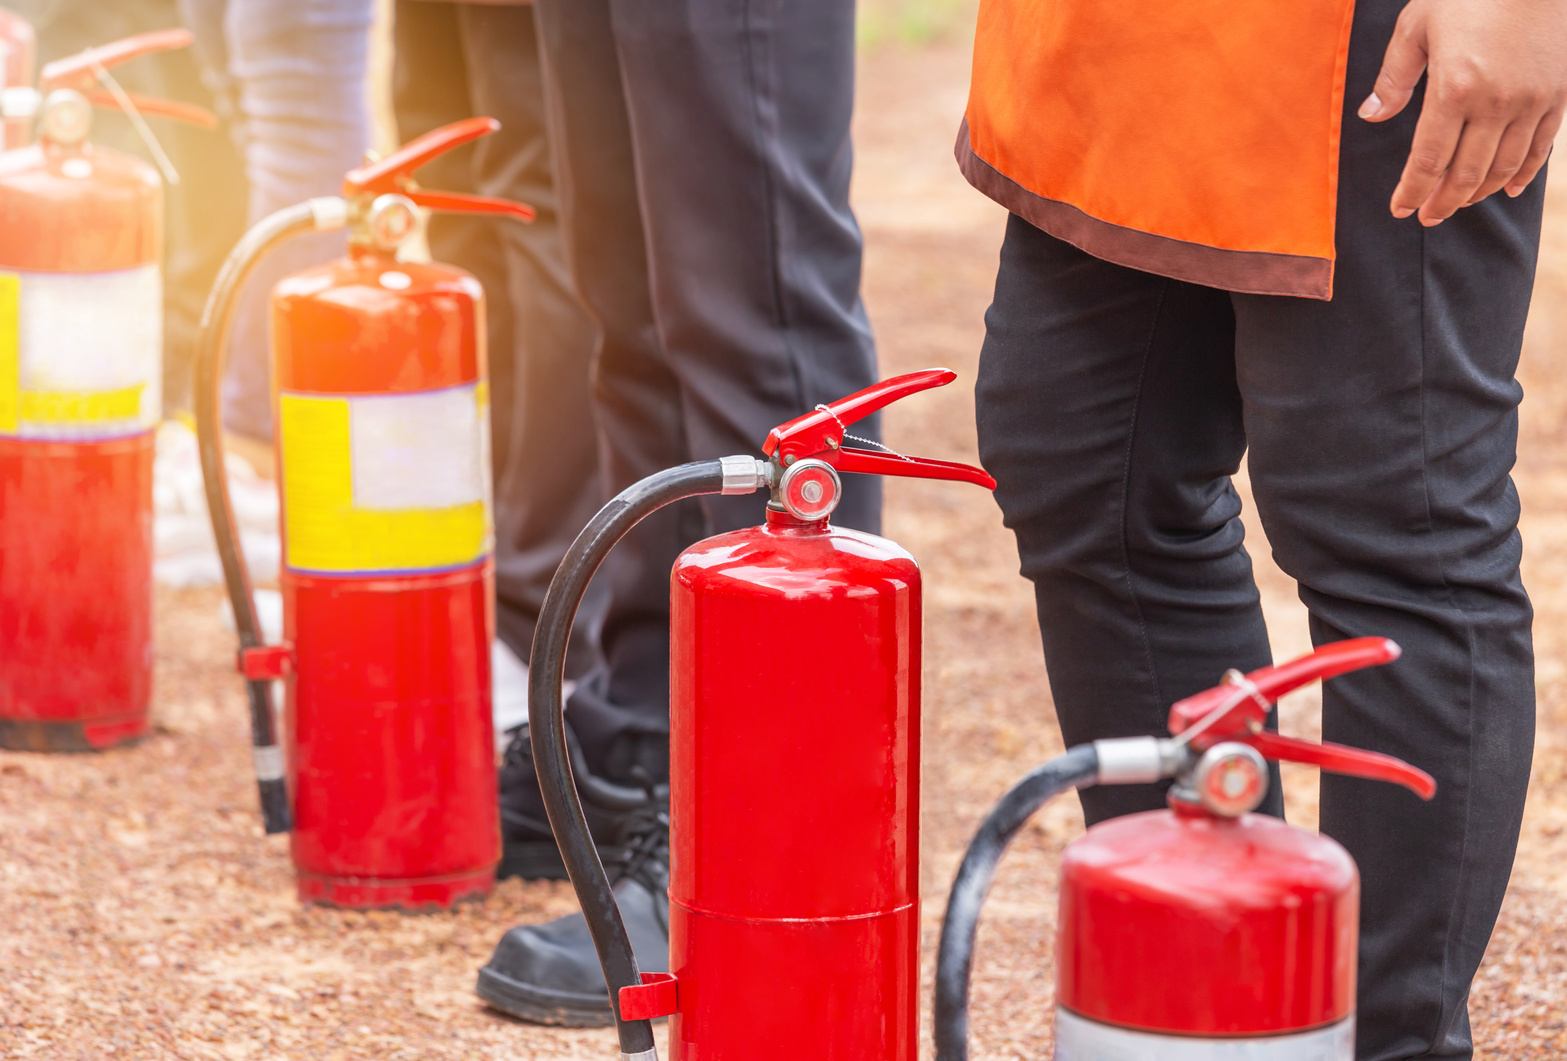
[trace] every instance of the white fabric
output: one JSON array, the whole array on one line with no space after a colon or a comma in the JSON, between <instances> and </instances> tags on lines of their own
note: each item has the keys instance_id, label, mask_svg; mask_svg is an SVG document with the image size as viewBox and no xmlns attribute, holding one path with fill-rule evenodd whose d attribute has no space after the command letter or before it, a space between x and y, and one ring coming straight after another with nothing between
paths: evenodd
<instances>
[{"instance_id":1,"label":"white fabric","mask_svg":"<svg viewBox=\"0 0 1567 1061\"><path fill-rule=\"evenodd\" d=\"M354 507L376 510L440 509L486 500L485 437L487 433L474 385L425 392L350 397L349 405Z\"/></svg>"}]
</instances>

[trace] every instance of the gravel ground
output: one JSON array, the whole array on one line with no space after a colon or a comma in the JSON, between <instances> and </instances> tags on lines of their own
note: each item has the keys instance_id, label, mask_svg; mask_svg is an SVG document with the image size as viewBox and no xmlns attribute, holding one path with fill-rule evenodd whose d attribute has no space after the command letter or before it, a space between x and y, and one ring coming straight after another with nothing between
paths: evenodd
<instances>
[{"instance_id":1,"label":"gravel ground","mask_svg":"<svg viewBox=\"0 0 1567 1061\"><path fill-rule=\"evenodd\" d=\"M470 992L475 971L507 926L568 912L574 904L565 886L505 883L489 898L444 915L361 914L296 906L284 839L261 836L250 783L244 707L215 590L159 594L156 732L135 748L85 758L0 753L0 1056L20 1058L609 1058L616 1052L611 1033L548 1031L504 1019L480 1007ZM886 424L891 444L927 456L974 459L971 386L1003 217L956 178L949 151L964 97L968 53L959 43L918 48L882 47L864 57L856 198L868 240L866 291L887 374L944 363L960 371L960 384L897 406ZM991 801L1030 766L1059 751L1028 592L994 505L973 487L890 480L886 532L919 556L927 571L926 984L944 894L967 836ZM1550 359L1567 339L1567 188L1552 195L1546 255L1522 373L1529 391L1518 480L1524 497L1528 576L1539 610L1541 736L1518 870L1472 1004L1483 1057L1513 1061L1567 1057L1567 596L1567 388L1550 380ZM975 989L975 1055L984 1059L1048 1057L1055 858L1082 826L1074 803L1065 800L1042 811L1013 848L989 904ZM1307 647L1303 614L1289 582L1253 544L1278 655ZM1315 821L1315 775L1292 768L1286 780L1293 820ZM1287 703L1286 730L1314 735L1318 704L1308 691Z\"/></svg>"}]
</instances>

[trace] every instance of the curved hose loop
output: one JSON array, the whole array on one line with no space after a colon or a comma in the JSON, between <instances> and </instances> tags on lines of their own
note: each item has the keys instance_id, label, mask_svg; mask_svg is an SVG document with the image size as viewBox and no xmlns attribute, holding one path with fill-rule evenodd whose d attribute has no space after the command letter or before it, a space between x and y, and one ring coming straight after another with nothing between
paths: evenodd
<instances>
[{"instance_id":1,"label":"curved hose loop","mask_svg":"<svg viewBox=\"0 0 1567 1061\"><path fill-rule=\"evenodd\" d=\"M955 877L943 922L936 966L935 1035L937 1061L967 1061L968 999L974 947L980 913L1001 857L1018 831L1044 803L1067 789L1089 787L1097 782L1099 766L1097 751L1091 743L1073 748L1035 769L1001 798L976 832Z\"/></svg>"},{"instance_id":2,"label":"curved hose loop","mask_svg":"<svg viewBox=\"0 0 1567 1061\"><path fill-rule=\"evenodd\" d=\"M641 984L637 962L606 873L592 839L577 790L565 730L562 699L563 668L570 631L588 583L611 548L645 516L685 497L724 492L724 472L721 460L689 463L649 476L620 493L600 510L576 539L554 575L539 615L530 661L529 712L533 754L548 817L603 968L616 1021L622 1055L626 1058L655 1058L651 1021L620 1018L619 989Z\"/></svg>"},{"instance_id":3,"label":"curved hose loop","mask_svg":"<svg viewBox=\"0 0 1567 1061\"><path fill-rule=\"evenodd\" d=\"M239 293L258 264L275 246L299 234L344 226L348 215L343 200L314 200L278 211L261 221L243 236L223 264L205 306L196 345L194 397L199 448L206 499L242 651L264 645L253 597L249 572L238 537L229 496L222 435L220 391L227 347ZM271 710L268 679L251 679L247 684L257 782L265 829L268 834L290 831L291 825L280 752Z\"/></svg>"}]
</instances>

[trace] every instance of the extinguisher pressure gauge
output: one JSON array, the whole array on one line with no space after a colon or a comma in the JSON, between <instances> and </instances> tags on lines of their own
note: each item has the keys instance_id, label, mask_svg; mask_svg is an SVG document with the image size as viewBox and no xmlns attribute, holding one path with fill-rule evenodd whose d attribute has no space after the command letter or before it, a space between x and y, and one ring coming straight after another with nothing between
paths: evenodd
<instances>
[{"instance_id":1,"label":"extinguisher pressure gauge","mask_svg":"<svg viewBox=\"0 0 1567 1061\"><path fill-rule=\"evenodd\" d=\"M782 474L778 488L778 500L789 513L802 520L815 522L826 519L836 507L841 497L842 490L841 481L835 469L824 461L809 459L793 463Z\"/></svg>"},{"instance_id":2,"label":"extinguisher pressure gauge","mask_svg":"<svg viewBox=\"0 0 1567 1061\"><path fill-rule=\"evenodd\" d=\"M1216 816L1233 818L1252 811L1260 804L1268 789L1269 777L1266 761L1258 751L1246 744L1230 741L1217 744L1203 754L1192 771L1190 782L1198 801Z\"/></svg>"},{"instance_id":3,"label":"extinguisher pressure gauge","mask_svg":"<svg viewBox=\"0 0 1567 1061\"><path fill-rule=\"evenodd\" d=\"M51 90L41 106L38 131L41 138L57 144L67 146L79 143L86 139L91 129L93 116L92 105L85 95L73 89L62 89Z\"/></svg>"}]
</instances>

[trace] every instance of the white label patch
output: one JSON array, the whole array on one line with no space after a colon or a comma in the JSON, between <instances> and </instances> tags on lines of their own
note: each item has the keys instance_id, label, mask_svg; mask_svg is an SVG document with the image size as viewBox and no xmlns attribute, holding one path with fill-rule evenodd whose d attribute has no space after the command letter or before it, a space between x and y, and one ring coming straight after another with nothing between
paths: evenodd
<instances>
[{"instance_id":1,"label":"white label patch","mask_svg":"<svg viewBox=\"0 0 1567 1061\"><path fill-rule=\"evenodd\" d=\"M355 508L385 511L446 508L486 500L486 471L483 457L487 431L475 385L425 392L352 397L349 402L353 498Z\"/></svg>"},{"instance_id":2,"label":"white label patch","mask_svg":"<svg viewBox=\"0 0 1567 1061\"><path fill-rule=\"evenodd\" d=\"M1354 1021L1352 1017L1329 1026L1303 1033L1250 1038L1205 1038L1148 1034L1106 1025L1057 1008L1055 1061L1354 1061Z\"/></svg>"},{"instance_id":3,"label":"white label patch","mask_svg":"<svg viewBox=\"0 0 1567 1061\"><path fill-rule=\"evenodd\" d=\"M15 359L9 367L0 356L0 434L39 439L92 440L137 434L155 428L161 413L162 291L158 266L150 264L133 269L85 274L30 272L5 274L17 287L13 336L0 336L0 346L14 341Z\"/></svg>"}]
</instances>

